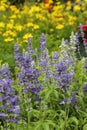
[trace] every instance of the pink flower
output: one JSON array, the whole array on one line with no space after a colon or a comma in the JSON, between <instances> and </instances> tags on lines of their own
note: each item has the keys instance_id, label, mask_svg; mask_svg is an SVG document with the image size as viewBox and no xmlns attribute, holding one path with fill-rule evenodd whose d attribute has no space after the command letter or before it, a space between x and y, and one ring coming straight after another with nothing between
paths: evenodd
<instances>
[{"instance_id":1,"label":"pink flower","mask_svg":"<svg viewBox=\"0 0 87 130\"><path fill-rule=\"evenodd\" d=\"M84 45L87 45L87 39L84 39L83 43L84 41Z\"/></svg>"}]
</instances>

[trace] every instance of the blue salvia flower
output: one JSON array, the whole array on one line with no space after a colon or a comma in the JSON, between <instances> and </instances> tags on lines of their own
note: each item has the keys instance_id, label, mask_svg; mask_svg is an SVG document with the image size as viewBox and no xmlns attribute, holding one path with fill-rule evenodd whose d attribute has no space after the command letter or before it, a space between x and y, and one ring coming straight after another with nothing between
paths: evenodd
<instances>
[{"instance_id":1,"label":"blue salvia flower","mask_svg":"<svg viewBox=\"0 0 87 130\"><path fill-rule=\"evenodd\" d=\"M45 34L42 34L40 38L40 46L41 56L39 58L39 64L41 68L41 72L43 73L43 79L44 81L49 80L51 82L53 76L52 67L51 60L49 55L48 50L46 46L46 38Z\"/></svg>"},{"instance_id":2,"label":"blue salvia flower","mask_svg":"<svg viewBox=\"0 0 87 130\"><path fill-rule=\"evenodd\" d=\"M54 72L54 78L57 83L57 86L61 86L60 81L61 83L61 75L65 73L67 69L67 67L64 63L63 65L63 62L58 62L54 64L55 69Z\"/></svg>"},{"instance_id":3,"label":"blue salvia flower","mask_svg":"<svg viewBox=\"0 0 87 130\"><path fill-rule=\"evenodd\" d=\"M52 61L58 61L59 56L60 56L59 52L52 52Z\"/></svg>"},{"instance_id":4,"label":"blue salvia flower","mask_svg":"<svg viewBox=\"0 0 87 130\"><path fill-rule=\"evenodd\" d=\"M72 91L71 96L71 103L75 106L73 107L77 108L77 102L78 100L74 91L73 93Z\"/></svg>"},{"instance_id":5,"label":"blue salvia flower","mask_svg":"<svg viewBox=\"0 0 87 130\"><path fill-rule=\"evenodd\" d=\"M45 51L46 45L46 36L43 32L42 35L40 37L40 50L42 53L44 49Z\"/></svg>"},{"instance_id":6,"label":"blue salvia flower","mask_svg":"<svg viewBox=\"0 0 87 130\"><path fill-rule=\"evenodd\" d=\"M66 92L69 88L69 84L71 83L72 79L72 74L71 73L67 73L65 74L64 74L60 76L61 78L58 84L60 86L62 86L64 91Z\"/></svg>"},{"instance_id":7,"label":"blue salvia flower","mask_svg":"<svg viewBox=\"0 0 87 130\"><path fill-rule=\"evenodd\" d=\"M18 66L19 67L22 61L22 55L19 49L19 46L17 42L14 46L14 58L16 62L16 66Z\"/></svg>"},{"instance_id":8,"label":"blue salvia flower","mask_svg":"<svg viewBox=\"0 0 87 130\"><path fill-rule=\"evenodd\" d=\"M70 96L70 98L66 99L68 100L64 99L59 103L61 105L68 104L66 105L71 104L76 108L77 108L77 104L78 100L76 96L75 92L72 92Z\"/></svg>"},{"instance_id":9,"label":"blue salvia flower","mask_svg":"<svg viewBox=\"0 0 87 130\"><path fill-rule=\"evenodd\" d=\"M74 92L72 92L69 99L68 99L66 103L68 104L72 104L75 108L77 108L77 104L78 100L76 96L76 93Z\"/></svg>"},{"instance_id":10,"label":"blue salvia flower","mask_svg":"<svg viewBox=\"0 0 87 130\"><path fill-rule=\"evenodd\" d=\"M75 47L71 47L71 43L67 44L66 44L64 40L63 40L60 47L61 51L61 55L60 53L61 56L59 58L59 62L63 62L61 63L66 64L64 65L68 67L67 70L74 74L74 70L75 60L77 59L74 58L75 56L74 52L75 54L75 50L72 49ZM73 43L72 46L74 46Z\"/></svg>"},{"instance_id":11,"label":"blue salvia flower","mask_svg":"<svg viewBox=\"0 0 87 130\"><path fill-rule=\"evenodd\" d=\"M1 66L0 69L0 79L7 79L11 78L11 76L10 69L8 64L3 64L2 68Z\"/></svg>"},{"instance_id":12,"label":"blue salvia flower","mask_svg":"<svg viewBox=\"0 0 87 130\"><path fill-rule=\"evenodd\" d=\"M65 41L64 39L64 42L66 45L71 43L66 39Z\"/></svg>"},{"instance_id":13,"label":"blue salvia flower","mask_svg":"<svg viewBox=\"0 0 87 130\"><path fill-rule=\"evenodd\" d=\"M38 79L40 71L36 69L36 66L34 61L32 57L29 57L31 56L27 53L29 52L24 52L23 55L23 61L20 68L20 72L18 76L18 77L20 80L20 85L24 86L23 87L23 91L31 92L31 91L35 93L38 93L34 91L31 90L33 89L37 91L38 91L38 88L36 88L40 86L37 86L41 84L39 83Z\"/></svg>"},{"instance_id":14,"label":"blue salvia flower","mask_svg":"<svg viewBox=\"0 0 87 130\"><path fill-rule=\"evenodd\" d=\"M87 84L84 84L83 88L83 92L86 93L87 93Z\"/></svg>"},{"instance_id":15,"label":"blue salvia flower","mask_svg":"<svg viewBox=\"0 0 87 130\"><path fill-rule=\"evenodd\" d=\"M12 85L12 81L13 82L10 77L10 73L9 66L6 64L5 64L1 66L0 69L0 117L2 121L3 122L7 122L11 120L15 120L12 122L16 122L18 121L18 117L20 112L20 108L19 103L18 95L15 94L15 91Z\"/></svg>"},{"instance_id":16,"label":"blue salvia flower","mask_svg":"<svg viewBox=\"0 0 87 130\"><path fill-rule=\"evenodd\" d=\"M52 75L52 70L51 70L51 63L50 63L50 58L49 58L48 51L46 50L44 52L42 52L44 54L40 57L39 64L41 68L41 71L44 74L44 78L43 78L44 80L48 79L47 80L50 80ZM46 79L44 79L45 77Z\"/></svg>"},{"instance_id":17,"label":"blue salvia flower","mask_svg":"<svg viewBox=\"0 0 87 130\"><path fill-rule=\"evenodd\" d=\"M80 37L79 33L76 32L75 34L75 38L74 41L76 45L79 45L80 43L79 39Z\"/></svg>"},{"instance_id":18,"label":"blue salvia flower","mask_svg":"<svg viewBox=\"0 0 87 130\"><path fill-rule=\"evenodd\" d=\"M42 89L42 86L40 82L39 83L38 78L40 74L40 70L36 68L36 64L34 60L33 56L35 56L35 54L33 50L31 39L29 37L28 42L28 49L27 51L23 50L23 52L21 56L22 58L21 63L19 60L20 64L20 67L19 65L20 71L20 73L18 75L19 83L22 87L23 96L24 95L25 95L24 97L28 104L28 100L31 98L32 101L33 97L33 96L31 97L30 95L34 94L34 98L35 96L36 98ZM33 101L35 101L34 99ZM36 99L37 101L37 98Z\"/></svg>"},{"instance_id":19,"label":"blue salvia flower","mask_svg":"<svg viewBox=\"0 0 87 130\"><path fill-rule=\"evenodd\" d=\"M72 79L72 74L70 73L65 73L67 74L63 74L61 77L62 83L64 87L65 84L65 86L69 84L70 84L70 82Z\"/></svg>"},{"instance_id":20,"label":"blue salvia flower","mask_svg":"<svg viewBox=\"0 0 87 130\"><path fill-rule=\"evenodd\" d=\"M55 70L54 77L57 82L57 86L62 86L63 90L65 91L69 90L67 89L72 80L73 74L70 72L68 72L68 68L67 64L64 64L64 62L58 62L60 63L56 63L55 66L56 69Z\"/></svg>"},{"instance_id":21,"label":"blue salvia flower","mask_svg":"<svg viewBox=\"0 0 87 130\"><path fill-rule=\"evenodd\" d=\"M57 61L54 65L55 67L55 71L54 75L55 79L57 82L57 86L60 87L61 87L63 95L64 95L64 100L63 98L59 104L67 104L72 103L76 108L77 101L77 97L76 99L75 93L72 93L70 97L68 94L69 89L70 91L70 85L72 81L75 71L74 69L76 60L75 51L76 53L76 46L78 43L78 39L75 37L78 36L73 34L75 33L72 33L70 37L70 41L67 41L63 39L60 47L61 51L60 52L60 56Z\"/></svg>"},{"instance_id":22,"label":"blue salvia flower","mask_svg":"<svg viewBox=\"0 0 87 130\"><path fill-rule=\"evenodd\" d=\"M67 65L62 62L57 63L55 64L56 70L58 73L58 74L62 74L66 72L67 68Z\"/></svg>"},{"instance_id":23,"label":"blue salvia flower","mask_svg":"<svg viewBox=\"0 0 87 130\"><path fill-rule=\"evenodd\" d=\"M63 86L67 87L68 83L69 84L72 78L71 77L74 75L71 73L74 71L74 61L72 57L70 57L70 53L69 55L67 51L69 47L68 44L70 43L66 44L65 45L65 41L62 42L61 47L62 47L61 54L60 54L57 52L53 53L52 56L52 62L50 57L50 55L49 57L48 51L46 47L46 36L43 34L42 34L40 42L41 54L40 60L39 63L40 67L41 65L41 70L44 74L43 78L44 80L45 81L46 81L48 76L51 78L49 79L54 79L57 83L57 85L61 83L62 85L63 83L62 87ZM65 86L64 84L64 77L66 73L67 82L68 81L67 85L66 84L65 82ZM72 70L72 71L72 72L68 72L71 70ZM72 67L73 69L70 68ZM48 73L49 72L51 73ZM70 79L69 77L70 76Z\"/></svg>"},{"instance_id":24,"label":"blue salvia flower","mask_svg":"<svg viewBox=\"0 0 87 130\"><path fill-rule=\"evenodd\" d=\"M34 53L34 51L32 45L32 38L28 38L28 52L31 57Z\"/></svg>"}]
</instances>

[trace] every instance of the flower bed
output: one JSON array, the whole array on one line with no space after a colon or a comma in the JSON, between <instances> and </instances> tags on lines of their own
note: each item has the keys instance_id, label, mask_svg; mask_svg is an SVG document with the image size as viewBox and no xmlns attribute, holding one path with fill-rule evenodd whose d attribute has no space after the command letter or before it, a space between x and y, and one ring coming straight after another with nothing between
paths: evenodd
<instances>
[{"instance_id":1,"label":"flower bed","mask_svg":"<svg viewBox=\"0 0 87 130\"><path fill-rule=\"evenodd\" d=\"M10 70L8 64L2 64L0 67L0 115L1 129L8 130L14 129L25 130L30 130L34 129L35 130L40 129L47 130L51 129L52 130L59 129L57 130L66 129L64 130L72 129L70 130L77 129L85 129L86 127L86 116L87 82L87 74L86 59L83 59L80 61L77 60L75 50L76 52L76 46L78 46L78 41L77 34L72 33L69 41L63 40L60 46L60 51L58 52L52 52L52 53L51 57L48 50L46 46L46 37L43 33L40 38L40 47L39 52L36 48L35 51L32 47L32 40L30 37L28 40L28 48L22 52L19 49L19 45L15 43L14 50L14 56L16 63L14 77L11 76Z\"/></svg>"},{"instance_id":2,"label":"flower bed","mask_svg":"<svg viewBox=\"0 0 87 130\"><path fill-rule=\"evenodd\" d=\"M86 0L82 3L77 0L73 5L69 0L65 5L58 2L49 10L47 6L43 3L38 4L36 2L33 6L32 2L30 3L25 3L25 5L19 8L8 3L7 4L7 0L1 0L0 5L0 41L0 59L1 57L0 66L0 129L3 130L51 130L86 130L87 126L87 109L86 111L87 105L87 58L83 56L83 51L86 52L87 50L86 41L87 43L86 34L86 22L85 18L87 13L86 10ZM77 33L77 26L78 26L80 22L82 25L80 24L79 32ZM73 34L72 30L75 32ZM77 57L79 57L79 61ZM85 47L82 49L80 48Z\"/></svg>"}]
</instances>

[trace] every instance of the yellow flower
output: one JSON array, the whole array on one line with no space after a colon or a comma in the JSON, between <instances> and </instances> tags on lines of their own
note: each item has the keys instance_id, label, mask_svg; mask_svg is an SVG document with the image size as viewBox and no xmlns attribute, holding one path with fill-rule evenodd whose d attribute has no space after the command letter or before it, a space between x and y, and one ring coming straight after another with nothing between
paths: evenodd
<instances>
[{"instance_id":1,"label":"yellow flower","mask_svg":"<svg viewBox=\"0 0 87 130\"><path fill-rule=\"evenodd\" d=\"M7 0L1 0L1 3L3 3L7 2Z\"/></svg>"},{"instance_id":2,"label":"yellow flower","mask_svg":"<svg viewBox=\"0 0 87 130\"><path fill-rule=\"evenodd\" d=\"M66 9L67 11L71 10L71 6L67 6Z\"/></svg>"},{"instance_id":3,"label":"yellow flower","mask_svg":"<svg viewBox=\"0 0 87 130\"><path fill-rule=\"evenodd\" d=\"M29 11L30 11L28 6L26 5L24 5L22 9L21 14L26 14L27 13L28 15Z\"/></svg>"},{"instance_id":4,"label":"yellow flower","mask_svg":"<svg viewBox=\"0 0 87 130\"><path fill-rule=\"evenodd\" d=\"M5 11L9 4L8 3L6 0L0 0L0 11Z\"/></svg>"},{"instance_id":5,"label":"yellow flower","mask_svg":"<svg viewBox=\"0 0 87 130\"><path fill-rule=\"evenodd\" d=\"M22 32L23 27L20 25L16 25L15 24L14 29L20 32L21 30Z\"/></svg>"},{"instance_id":6,"label":"yellow flower","mask_svg":"<svg viewBox=\"0 0 87 130\"><path fill-rule=\"evenodd\" d=\"M67 1L66 3L67 5L71 5L71 1Z\"/></svg>"},{"instance_id":7,"label":"yellow flower","mask_svg":"<svg viewBox=\"0 0 87 130\"><path fill-rule=\"evenodd\" d=\"M2 5L0 5L0 11L5 11L5 7Z\"/></svg>"},{"instance_id":8,"label":"yellow flower","mask_svg":"<svg viewBox=\"0 0 87 130\"><path fill-rule=\"evenodd\" d=\"M41 8L38 6L35 5L31 7L33 8L30 9L30 13L39 12L41 11ZM29 9L28 10L29 12Z\"/></svg>"},{"instance_id":9,"label":"yellow flower","mask_svg":"<svg viewBox=\"0 0 87 130\"><path fill-rule=\"evenodd\" d=\"M6 27L8 29L12 29L13 28L13 24L9 22Z\"/></svg>"},{"instance_id":10,"label":"yellow flower","mask_svg":"<svg viewBox=\"0 0 87 130\"><path fill-rule=\"evenodd\" d=\"M14 31L7 30L3 35L3 36L8 37L10 34L10 36L15 37L16 36L16 32L12 32Z\"/></svg>"},{"instance_id":11,"label":"yellow flower","mask_svg":"<svg viewBox=\"0 0 87 130\"><path fill-rule=\"evenodd\" d=\"M49 5L51 4L47 3L45 5L46 8L49 8Z\"/></svg>"},{"instance_id":12,"label":"yellow flower","mask_svg":"<svg viewBox=\"0 0 87 130\"><path fill-rule=\"evenodd\" d=\"M33 29L39 29L39 26L35 24L33 25Z\"/></svg>"},{"instance_id":13,"label":"yellow flower","mask_svg":"<svg viewBox=\"0 0 87 130\"><path fill-rule=\"evenodd\" d=\"M60 29L64 28L64 25L60 24L59 23L56 27L56 29Z\"/></svg>"},{"instance_id":14,"label":"yellow flower","mask_svg":"<svg viewBox=\"0 0 87 130\"><path fill-rule=\"evenodd\" d=\"M19 14L18 13L18 17L20 20L22 16Z\"/></svg>"},{"instance_id":15,"label":"yellow flower","mask_svg":"<svg viewBox=\"0 0 87 130\"><path fill-rule=\"evenodd\" d=\"M54 6L53 10L54 8L54 10L57 14L63 10L64 6L65 5L57 5L59 6Z\"/></svg>"},{"instance_id":16,"label":"yellow flower","mask_svg":"<svg viewBox=\"0 0 87 130\"><path fill-rule=\"evenodd\" d=\"M4 40L6 42L10 42L14 40L15 39L9 37Z\"/></svg>"},{"instance_id":17,"label":"yellow flower","mask_svg":"<svg viewBox=\"0 0 87 130\"><path fill-rule=\"evenodd\" d=\"M32 34L26 33L23 37L23 39L27 39L32 37Z\"/></svg>"},{"instance_id":18,"label":"yellow flower","mask_svg":"<svg viewBox=\"0 0 87 130\"><path fill-rule=\"evenodd\" d=\"M81 10L86 11L86 6L87 4L86 3L82 3Z\"/></svg>"},{"instance_id":19,"label":"yellow flower","mask_svg":"<svg viewBox=\"0 0 87 130\"><path fill-rule=\"evenodd\" d=\"M28 27L32 27L33 25L33 23L31 21L29 24L28 22L26 26Z\"/></svg>"},{"instance_id":20,"label":"yellow flower","mask_svg":"<svg viewBox=\"0 0 87 130\"><path fill-rule=\"evenodd\" d=\"M6 25L2 22L0 22L0 28L4 28L5 26Z\"/></svg>"},{"instance_id":21,"label":"yellow flower","mask_svg":"<svg viewBox=\"0 0 87 130\"><path fill-rule=\"evenodd\" d=\"M80 5L75 5L73 9L75 12L80 11L81 8Z\"/></svg>"},{"instance_id":22,"label":"yellow flower","mask_svg":"<svg viewBox=\"0 0 87 130\"><path fill-rule=\"evenodd\" d=\"M16 13L16 14L20 12L19 11L16 7L17 6L11 5L10 6L10 10Z\"/></svg>"},{"instance_id":23,"label":"yellow flower","mask_svg":"<svg viewBox=\"0 0 87 130\"><path fill-rule=\"evenodd\" d=\"M18 17L14 14L9 18L14 19Z\"/></svg>"},{"instance_id":24,"label":"yellow flower","mask_svg":"<svg viewBox=\"0 0 87 130\"><path fill-rule=\"evenodd\" d=\"M70 11L72 6L71 1L67 1L66 5L67 5L65 9L68 11L69 9Z\"/></svg>"},{"instance_id":25,"label":"yellow flower","mask_svg":"<svg viewBox=\"0 0 87 130\"><path fill-rule=\"evenodd\" d=\"M76 19L76 17L74 16L69 16L69 20L68 23L69 25L73 25L75 23Z\"/></svg>"},{"instance_id":26,"label":"yellow flower","mask_svg":"<svg viewBox=\"0 0 87 130\"><path fill-rule=\"evenodd\" d=\"M47 19L42 15L43 14L38 13L35 15L37 19L38 19L42 21Z\"/></svg>"},{"instance_id":27,"label":"yellow flower","mask_svg":"<svg viewBox=\"0 0 87 130\"><path fill-rule=\"evenodd\" d=\"M9 22L12 24L14 24L14 20L12 19L11 18Z\"/></svg>"},{"instance_id":28,"label":"yellow flower","mask_svg":"<svg viewBox=\"0 0 87 130\"><path fill-rule=\"evenodd\" d=\"M55 4L59 5L62 3L58 2Z\"/></svg>"},{"instance_id":29,"label":"yellow flower","mask_svg":"<svg viewBox=\"0 0 87 130\"><path fill-rule=\"evenodd\" d=\"M53 3L53 0L49 0L49 3Z\"/></svg>"}]
</instances>

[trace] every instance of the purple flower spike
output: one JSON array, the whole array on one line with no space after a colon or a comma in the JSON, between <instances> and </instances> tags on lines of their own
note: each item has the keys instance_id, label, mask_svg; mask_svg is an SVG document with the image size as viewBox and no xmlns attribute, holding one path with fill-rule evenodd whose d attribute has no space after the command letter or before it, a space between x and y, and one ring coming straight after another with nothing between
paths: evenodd
<instances>
[{"instance_id":1,"label":"purple flower spike","mask_svg":"<svg viewBox=\"0 0 87 130\"><path fill-rule=\"evenodd\" d=\"M14 46L14 58L16 62L16 65L19 66L20 66L20 64L22 60L22 56L19 49L19 45L16 43Z\"/></svg>"},{"instance_id":2,"label":"purple flower spike","mask_svg":"<svg viewBox=\"0 0 87 130\"><path fill-rule=\"evenodd\" d=\"M32 46L32 38L28 38L28 52L30 56L31 54L31 57L34 53Z\"/></svg>"},{"instance_id":3,"label":"purple flower spike","mask_svg":"<svg viewBox=\"0 0 87 130\"><path fill-rule=\"evenodd\" d=\"M76 108L77 102L78 101L75 93L76 92L72 92L71 97L71 102Z\"/></svg>"},{"instance_id":4,"label":"purple flower spike","mask_svg":"<svg viewBox=\"0 0 87 130\"><path fill-rule=\"evenodd\" d=\"M40 48L42 52L46 47L46 37L44 33L43 32L40 38Z\"/></svg>"},{"instance_id":5,"label":"purple flower spike","mask_svg":"<svg viewBox=\"0 0 87 130\"><path fill-rule=\"evenodd\" d=\"M59 53L58 52L54 52L52 56L53 61L54 60L58 60L59 56Z\"/></svg>"},{"instance_id":6,"label":"purple flower spike","mask_svg":"<svg viewBox=\"0 0 87 130\"><path fill-rule=\"evenodd\" d=\"M18 106L19 108L19 112L20 110L18 95L15 94L15 91L12 85L12 81L13 82L10 78L11 77L10 74L9 66L7 65L2 65L0 68L0 115L2 122L4 122L10 120L10 117L12 117L16 120L17 120L19 115L18 111L17 111L14 109ZM15 114L16 116L16 117L14 116ZM4 119L2 118L5 117Z\"/></svg>"},{"instance_id":7,"label":"purple flower spike","mask_svg":"<svg viewBox=\"0 0 87 130\"><path fill-rule=\"evenodd\" d=\"M84 84L83 88L83 92L86 93L87 93L87 84Z\"/></svg>"}]
</instances>

